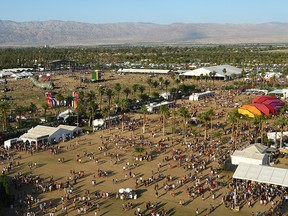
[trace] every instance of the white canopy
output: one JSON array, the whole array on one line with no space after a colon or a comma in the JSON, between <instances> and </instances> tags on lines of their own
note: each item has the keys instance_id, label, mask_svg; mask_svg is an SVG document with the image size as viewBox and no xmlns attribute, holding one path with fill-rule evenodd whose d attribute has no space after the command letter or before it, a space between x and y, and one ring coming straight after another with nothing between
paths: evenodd
<instances>
[{"instance_id":1,"label":"white canopy","mask_svg":"<svg viewBox=\"0 0 288 216\"><path fill-rule=\"evenodd\" d=\"M233 176L234 179L250 180L253 181L263 183L278 185L288 187L288 169L279 168L267 166L257 165L254 164L240 163L237 168Z\"/></svg>"}]
</instances>

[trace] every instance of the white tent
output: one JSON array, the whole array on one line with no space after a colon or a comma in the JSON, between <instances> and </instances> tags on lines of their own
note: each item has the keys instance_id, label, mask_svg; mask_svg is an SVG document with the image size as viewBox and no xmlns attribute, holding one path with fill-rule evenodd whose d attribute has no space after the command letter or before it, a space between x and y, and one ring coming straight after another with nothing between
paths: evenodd
<instances>
[{"instance_id":1,"label":"white tent","mask_svg":"<svg viewBox=\"0 0 288 216\"><path fill-rule=\"evenodd\" d=\"M267 135L268 139L274 140L274 142L276 137L277 141L279 138L280 140L281 132L268 132ZM287 137L288 136L288 132L283 132L283 137Z\"/></svg>"},{"instance_id":2,"label":"white tent","mask_svg":"<svg viewBox=\"0 0 288 216\"><path fill-rule=\"evenodd\" d=\"M9 148L13 145L23 141L21 138L11 138L13 139L9 139L5 141L4 142L4 146L5 148Z\"/></svg>"},{"instance_id":3,"label":"white tent","mask_svg":"<svg viewBox=\"0 0 288 216\"><path fill-rule=\"evenodd\" d=\"M265 153L268 147L258 143L249 146L246 148L242 150L236 150L231 156L231 160L232 164L237 165L241 163L242 162L252 164L260 165L269 164L269 155L266 153Z\"/></svg>"},{"instance_id":4,"label":"white tent","mask_svg":"<svg viewBox=\"0 0 288 216\"><path fill-rule=\"evenodd\" d=\"M210 76L211 71L212 72L215 72L215 78L221 79L230 78L234 76L239 77L242 75L242 70L238 68L228 65L219 65L217 66L205 67L185 72L183 75L189 77L194 76L201 76L201 73L204 77L206 75ZM226 71L226 73L222 72L225 71Z\"/></svg>"},{"instance_id":5,"label":"white tent","mask_svg":"<svg viewBox=\"0 0 288 216\"><path fill-rule=\"evenodd\" d=\"M72 110L70 109L68 109L65 111L60 113L57 117L57 119L63 119L64 121L70 116L76 113Z\"/></svg>"},{"instance_id":6,"label":"white tent","mask_svg":"<svg viewBox=\"0 0 288 216\"><path fill-rule=\"evenodd\" d=\"M26 133L20 136L20 138L24 141L34 142L36 143L43 142L47 142L56 143L61 141L62 140L70 139L76 135L81 133L82 129L74 126L60 125L58 127L54 127L39 125L35 126L37 127L32 128Z\"/></svg>"},{"instance_id":7,"label":"white tent","mask_svg":"<svg viewBox=\"0 0 288 216\"><path fill-rule=\"evenodd\" d=\"M233 175L233 178L236 179L249 180L257 182L270 184L279 185L281 186L288 187L288 169L279 168L267 166L257 165L254 164L240 163L235 172Z\"/></svg>"}]
</instances>

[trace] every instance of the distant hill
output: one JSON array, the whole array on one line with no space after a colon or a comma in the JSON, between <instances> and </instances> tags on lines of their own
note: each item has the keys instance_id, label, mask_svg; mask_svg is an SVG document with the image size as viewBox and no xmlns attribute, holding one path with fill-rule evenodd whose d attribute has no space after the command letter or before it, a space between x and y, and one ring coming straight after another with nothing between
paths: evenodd
<instances>
[{"instance_id":1,"label":"distant hill","mask_svg":"<svg viewBox=\"0 0 288 216\"><path fill-rule=\"evenodd\" d=\"M6 21L0 20L0 46L41 46L45 45L56 46L73 46L82 45L87 46L111 44L204 44L212 43L221 44L258 43L277 43L288 42L288 23L274 23L252 24L192 24L176 23L167 25L163 25L150 23L121 23L99 24L93 24L65 21L58 21L54 20L41 22L22 22Z\"/></svg>"}]
</instances>

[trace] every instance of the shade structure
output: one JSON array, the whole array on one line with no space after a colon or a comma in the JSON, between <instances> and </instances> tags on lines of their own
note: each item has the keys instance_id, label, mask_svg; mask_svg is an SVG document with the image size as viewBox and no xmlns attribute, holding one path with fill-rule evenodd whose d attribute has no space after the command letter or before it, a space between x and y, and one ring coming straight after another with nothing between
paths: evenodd
<instances>
[{"instance_id":1,"label":"shade structure","mask_svg":"<svg viewBox=\"0 0 288 216\"><path fill-rule=\"evenodd\" d=\"M268 104L262 104L264 105L269 109L272 114L276 114L274 113L278 112L278 109L275 110L275 109L272 105Z\"/></svg>"},{"instance_id":2,"label":"shade structure","mask_svg":"<svg viewBox=\"0 0 288 216\"><path fill-rule=\"evenodd\" d=\"M257 107L249 105L244 105L240 108L245 109L249 111L255 115L261 115L261 112Z\"/></svg>"},{"instance_id":3,"label":"shade structure","mask_svg":"<svg viewBox=\"0 0 288 216\"><path fill-rule=\"evenodd\" d=\"M255 115L253 113L246 109L240 108L238 108L238 113L244 115L245 115L251 118L255 118Z\"/></svg>"},{"instance_id":4,"label":"shade structure","mask_svg":"<svg viewBox=\"0 0 288 216\"><path fill-rule=\"evenodd\" d=\"M288 169L279 168L267 166L250 164L244 163L240 163L237 168L234 174L233 173L233 178L236 179L249 180L257 182L270 184L284 186L284 187L288 187Z\"/></svg>"},{"instance_id":5,"label":"shade structure","mask_svg":"<svg viewBox=\"0 0 288 216\"><path fill-rule=\"evenodd\" d=\"M267 116L269 116L272 111L270 111L268 107L266 105L262 104L253 103L255 104L250 104L250 106L254 106L255 107L259 110L264 114ZM273 113L274 115L274 112Z\"/></svg>"},{"instance_id":6,"label":"shade structure","mask_svg":"<svg viewBox=\"0 0 288 216\"><path fill-rule=\"evenodd\" d=\"M269 99L277 99L277 97L275 96L256 96L252 101L252 103L256 103L260 104L265 101Z\"/></svg>"}]
</instances>

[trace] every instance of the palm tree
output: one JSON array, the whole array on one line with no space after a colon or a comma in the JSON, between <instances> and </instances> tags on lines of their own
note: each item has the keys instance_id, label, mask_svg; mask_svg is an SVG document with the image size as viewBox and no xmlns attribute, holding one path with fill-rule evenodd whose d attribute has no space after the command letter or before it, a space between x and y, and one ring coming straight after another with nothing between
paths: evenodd
<instances>
[{"instance_id":1,"label":"palm tree","mask_svg":"<svg viewBox=\"0 0 288 216\"><path fill-rule=\"evenodd\" d=\"M115 93L116 91L117 93L117 97L119 101L120 93L122 88L120 83L116 83L114 86Z\"/></svg>"},{"instance_id":2,"label":"palm tree","mask_svg":"<svg viewBox=\"0 0 288 216\"><path fill-rule=\"evenodd\" d=\"M102 86L101 85L98 89L98 92L100 96L99 100L100 98L99 108L101 111L102 107L102 98L105 93L105 88Z\"/></svg>"},{"instance_id":3,"label":"palm tree","mask_svg":"<svg viewBox=\"0 0 288 216\"><path fill-rule=\"evenodd\" d=\"M47 109L49 108L49 104L46 102L42 104L41 107L43 108L44 112L44 117L46 123L47 121Z\"/></svg>"},{"instance_id":4,"label":"palm tree","mask_svg":"<svg viewBox=\"0 0 288 216\"><path fill-rule=\"evenodd\" d=\"M279 127L280 129L280 150L283 146L283 132L286 125L287 127L288 123L287 120L284 116L280 116L282 117L277 118L275 122L275 125ZM276 140L275 141L276 143Z\"/></svg>"},{"instance_id":5,"label":"palm tree","mask_svg":"<svg viewBox=\"0 0 288 216\"><path fill-rule=\"evenodd\" d=\"M163 131L162 129L163 133L163 139L165 136L165 130L166 118L168 118L170 114L169 109L167 105L163 105L165 106L160 106L160 114L162 118L163 126Z\"/></svg>"},{"instance_id":6,"label":"palm tree","mask_svg":"<svg viewBox=\"0 0 288 216\"><path fill-rule=\"evenodd\" d=\"M128 105L127 100L121 99L123 100L119 100L118 99L117 104L121 111L122 121L122 133L124 130L124 124L125 120L124 122L125 118L125 112L128 107Z\"/></svg>"},{"instance_id":7,"label":"palm tree","mask_svg":"<svg viewBox=\"0 0 288 216\"><path fill-rule=\"evenodd\" d=\"M266 117L263 115L257 116L259 115L255 115L254 120L254 125L257 125L259 128L261 138L261 142L263 145L264 139L264 124ZM254 138L256 139L255 142L255 144L257 140L257 136Z\"/></svg>"},{"instance_id":8,"label":"palm tree","mask_svg":"<svg viewBox=\"0 0 288 216\"><path fill-rule=\"evenodd\" d=\"M176 127L175 129L176 123L176 118L178 115L178 114L177 110L174 109L172 113L173 119L173 123L172 132L174 135L175 131Z\"/></svg>"},{"instance_id":9,"label":"palm tree","mask_svg":"<svg viewBox=\"0 0 288 216\"><path fill-rule=\"evenodd\" d=\"M207 112L208 115L210 119L210 125L212 131L213 124L212 122L214 115L215 117L215 113L214 109L210 108Z\"/></svg>"},{"instance_id":10,"label":"palm tree","mask_svg":"<svg viewBox=\"0 0 288 216\"><path fill-rule=\"evenodd\" d=\"M145 86L141 85L139 85L138 90L139 90L142 95L146 89L145 90Z\"/></svg>"},{"instance_id":11,"label":"palm tree","mask_svg":"<svg viewBox=\"0 0 288 216\"><path fill-rule=\"evenodd\" d=\"M65 97L66 105L67 107L67 105L71 106L73 101L73 96L69 95Z\"/></svg>"},{"instance_id":12,"label":"palm tree","mask_svg":"<svg viewBox=\"0 0 288 216\"><path fill-rule=\"evenodd\" d=\"M216 71L212 71L213 85L214 86L215 77L217 73Z\"/></svg>"},{"instance_id":13,"label":"palm tree","mask_svg":"<svg viewBox=\"0 0 288 216\"><path fill-rule=\"evenodd\" d=\"M149 95L151 91L151 89L153 86L153 80L150 78L148 78L147 81L146 81L149 87Z\"/></svg>"},{"instance_id":14,"label":"palm tree","mask_svg":"<svg viewBox=\"0 0 288 216\"><path fill-rule=\"evenodd\" d=\"M226 68L223 68L222 73L223 71L224 76L224 80L228 79L227 78L227 74L226 76L227 72Z\"/></svg>"},{"instance_id":15,"label":"palm tree","mask_svg":"<svg viewBox=\"0 0 288 216\"><path fill-rule=\"evenodd\" d=\"M166 94L167 94L167 90L170 83L170 81L166 79L165 78L163 85L164 83L165 89Z\"/></svg>"},{"instance_id":16,"label":"palm tree","mask_svg":"<svg viewBox=\"0 0 288 216\"><path fill-rule=\"evenodd\" d=\"M105 106L101 111L102 117L103 115L104 123L104 128L107 128L107 121L106 120L109 115L110 117L110 107L109 106Z\"/></svg>"},{"instance_id":17,"label":"palm tree","mask_svg":"<svg viewBox=\"0 0 288 216\"><path fill-rule=\"evenodd\" d=\"M183 135L186 143L186 134L187 126L187 122L191 115L190 114L187 107L180 107L179 112L179 116L181 116L183 121Z\"/></svg>"},{"instance_id":18,"label":"palm tree","mask_svg":"<svg viewBox=\"0 0 288 216\"><path fill-rule=\"evenodd\" d=\"M203 121L204 121L205 126L204 139L205 140L207 140L207 124L210 119L209 114L208 112L204 112L200 114L199 114L198 118Z\"/></svg>"},{"instance_id":19,"label":"palm tree","mask_svg":"<svg viewBox=\"0 0 288 216\"><path fill-rule=\"evenodd\" d=\"M131 94L131 89L128 87L127 87L123 89L123 91L125 95L125 98L127 101L129 94Z\"/></svg>"},{"instance_id":20,"label":"palm tree","mask_svg":"<svg viewBox=\"0 0 288 216\"><path fill-rule=\"evenodd\" d=\"M231 140L235 140L235 125L237 124L240 114L239 114L237 109L235 109L229 113L228 118L228 123L229 121L232 125L231 138Z\"/></svg>"},{"instance_id":21,"label":"palm tree","mask_svg":"<svg viewBox=\"0 0 288 216\"><path fill-rule=\"evenodd\" d=\"M114 94L112 90L111 89L107 89L106 92L105 92L108 98L108 105L109 109L108 118L108 127L110 130L110 117L111 111L110 113L111 105L111 100Z\"/></svg>"},{"instance_id":22,"label":"palm tree","mask_svg":"<svg viewBox=\"0 0 288 216\"><path fill-rule=\"evenodd\" d=\"M1 103L0 106L0 110L2 117L2 130L5 131L7 130L7 112L10 108L10 104L7 102L5 101Z\"/></svg>"},{"instance_id":23,"label":"palm tree","mask_svg":"<svg viewBox=\"0 0 288 216\"><path fill-rule=\"evenodd\" d=\"M17 105L19 106L16 106L14 112L15 110L16 115L19 117L18 121L18 125L20 128L22 121L22 117L25 113L27 111L27 107L21 105Z\"/></svg>"},{"instance_id":24,"label":"palm tree","mask_svg":"<svg viewBox=\"0 0 288 216\"><path fill-rule=\"evenodd\" d=\"M138 157L142 156L142 154L147 150L142 146L137 146L136 148L135 146L135 151L134 151L137 155Z\"/></svg>"},{"instance_id":25,"label":"palm tree","mask_svg":"<svg viewBox=\"0 0 288 216\"><path fill-rule=\"evenodd\" d=\"M89 100L88 103L88 110L87 115L89 118L89 126L90 128L94 119L95 113L95 111L96 111L98 107L96 106L98 106L96 102L94 101L96 100Z\"/></svg>"},{"instance_id":26,"label":"palm tree","mask_svg":"<svg viewBox=\"0 0 288 216\"><path fill-rule=\"evenodd\" d=\"M143 113L143 135L145 132L146 120L146 116L148 113L147 107L144 105L141 107L141 113Z\"/></svg>"},{"instance_id":27,"label":"palm tree","mask_svg":"<svg viewBox=\"0 0 288 216\"><path fill-rule=\"evenodd\" d=\"M182 84L183 83L184 85L185 77L184 75L179 75L179 78Z\"/></svg>"},{"instance_id":28,"label":"palm tree","mask_svg":"<svg viewBox=\"0 0 288 216\"><path fill-rule=\"evenodd\" d=\"M60 113L60 109L63 99L64 101L64 96L62 94L58 93L58 95L57 93L55 97L58 102L58 106L57 104L58 110L58 115Z\"/></svg>"},{"instance_id":29,"label":"palm tree","mask_svg":"<svg viewBox=\"0 0 288 216\"><path fill-rule=\"evenodd\" d=\"M132 87L133 93L134 98L135 96L135 95L138 89L139 85L138 84L134 84Z\"/></svg>"}]
</instances>

